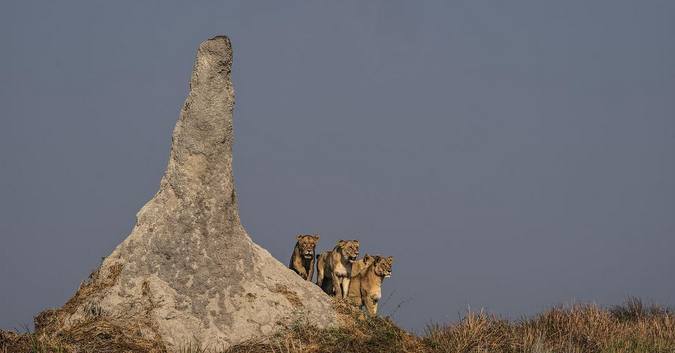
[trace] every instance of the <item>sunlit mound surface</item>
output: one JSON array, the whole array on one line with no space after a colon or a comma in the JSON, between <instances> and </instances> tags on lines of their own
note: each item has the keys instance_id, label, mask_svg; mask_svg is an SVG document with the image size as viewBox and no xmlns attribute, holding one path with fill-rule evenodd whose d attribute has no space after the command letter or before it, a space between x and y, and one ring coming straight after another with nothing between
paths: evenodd
<instances>
[{"instance_id":1,"label":"sunlit mound surface","mask_svg":"<svg viewBox=\"0 0 675 353\"><path fill-rule=\"evenodd\" d=\"M62 307L44 311L35 320L36 333L42 337L51 337L74 347L90 347L96 352L103 352L110 347L131 351L177 352L182 345L193 342L221 349L254 338L269 335L288 324L302 318L323 329L339 324L330 298L315 285L301 278L252 241L240 222L232 168L234 90L231 82L232 48L228 37L218 36L203 42L198 48L190 83L190 90L173 133L168 165L156 195L138 212L136 223L131 233L101 264Z\"/></svg>"}]
</instances>

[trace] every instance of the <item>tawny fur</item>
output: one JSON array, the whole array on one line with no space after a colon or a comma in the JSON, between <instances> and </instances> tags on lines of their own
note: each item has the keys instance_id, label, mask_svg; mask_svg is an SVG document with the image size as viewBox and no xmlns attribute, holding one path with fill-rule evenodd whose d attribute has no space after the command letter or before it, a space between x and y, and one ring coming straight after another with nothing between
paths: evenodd
<instances>
[{"instance_id":1,"label":"tawny fur","mask_svg":"<svg viewBox=\"0 0 675 353\"><path fill-rule=\"evenodd\" d=\"M377 314L378 304L382 296L381 288L383 280L391 275L391 270L393 262L393 257L387 257L373 256L374 260L365 260L368 256L364 257L365 263L371 263L367 267L358 274L354 275L348 290L348 297L350 301L361 308L365 308L368 314L373 316Z\"/></svg>"},{"instance_id":2,"label":"tawny fur","mask_svg":"<svg viewBox=\"0 0 675 353\"><path fill-rule=\"evenodd\" d=\"M296 237L297 241L290 260L289 267L304 279L312 282L315 262L315 249L320 237L319 235L299 235Z\"/></svg>"},{"instance_id":3,"label":"tawny fur","mask_svg":"<svg viewBox=\"0 0 675 353\"><path fill-rule=\"evenodd\" d=\"M366 268L373 263L375 258L371 255L365 254L364 257L356 261L352 264L351 278L352 278L357 275Z\"/></svg>"},{"instance_id":4,"label":"tawny fur","mask_svg":"<svg viewBox=\"0 0 675 353\"><path fill-rule=\"evenodd\" d=\"M359 254L359 240L339 240L333 250L324 252L318 256L317 269L317 283L328 295L334 295L339 298L346 298L350 282L352 266Z\"/></svg>"}]
</instances>

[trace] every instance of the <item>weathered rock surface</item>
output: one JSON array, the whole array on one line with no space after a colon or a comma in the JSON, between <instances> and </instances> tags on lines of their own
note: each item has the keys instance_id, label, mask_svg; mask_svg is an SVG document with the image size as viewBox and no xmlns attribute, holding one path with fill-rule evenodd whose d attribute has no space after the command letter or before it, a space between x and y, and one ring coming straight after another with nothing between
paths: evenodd
<instances>
[{"instance_id":1,"label":"weathered rock surface","mask_svg":"<svg viewBox=\"0 0 675 353\"><path fill-rule=\"evenodd\" d=\"M233 113L234 94L230 76L232 49L228 38L220 36L206 41L199 46L190 83L190 91L175 128L168 166L157 193L137 214L137 222L131 233L112 253L62 308L42 313L35 319L38 331L74 336L72 331L80 334L71 340L86 340L87 333L101 337L112 337L113 330L130 339L173 352L185 344L198 342L211 348L222 348L241 341L273 332L276 326L302 317L323 327L337 323L330 299L315 285L303 280L251 240L240 223L232 171ZM288 237L290 252L293 238Z\"/></svg>"}]
</instances>

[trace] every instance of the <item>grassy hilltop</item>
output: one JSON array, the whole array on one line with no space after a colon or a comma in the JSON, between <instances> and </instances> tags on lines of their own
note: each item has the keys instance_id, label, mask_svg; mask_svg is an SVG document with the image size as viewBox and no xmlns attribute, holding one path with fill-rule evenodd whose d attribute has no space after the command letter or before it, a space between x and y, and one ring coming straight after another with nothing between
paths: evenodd
<instances>
[{"instance_id":1,"label":"grassy hilltop","mask_svg":"<svg viewBox=\"0 0 675 353\"><path fill-rule=\"evenodd\" d=\"M389 318L367 317L352 307L341 302L336 303L337 310L346 318L347 324L340 328L330 329L320 329L300 321L269 338L246 342L232 347L221 353L267 353L381 353L413 352L430 353L504 353L520 352L539 353L617 353L631 352L648 353L675 353L675 315L673 311L655 306L646 306L638 299L630 299L622 305L606 308L591 304L577 305L569 307L555 307L533 317L514 321L504 320L484 312L468 312L460 322L429 326L421 336L413 335L398 327ZM111 332L87 333L90 337L79 337L77 331L70 337L46 337L33 334L19 334L0 331L0 353L97 352L119 353L126 352L159 352L163 350L147 342L135 342L129 337L116 337ZM195 343L184 346L181 353L220 353Z\"/></svg>"}]
</instances>

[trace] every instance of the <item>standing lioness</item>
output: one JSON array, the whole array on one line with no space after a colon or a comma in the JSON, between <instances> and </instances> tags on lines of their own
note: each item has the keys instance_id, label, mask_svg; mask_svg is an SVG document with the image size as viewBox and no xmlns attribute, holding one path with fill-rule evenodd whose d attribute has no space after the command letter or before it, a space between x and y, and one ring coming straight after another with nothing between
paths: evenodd
<instances>
[{"instance_id":1,"label":"standing lioness","mask_svg":"<svg viewBox=\"0 0 675 353\"><path fill-rule=\"evenodd\" d=\"M348 294L349 300L360 307L365 307L370 315L376 315L377 311L378 303L381 298L381 288L383 280L391 275L393 260L392 256L387 257L373 256L374 260L368 261L367 259L365 263L371 263L364 270L352 277L351 283L349 287ZM369 258L367 254L364 259Z\"/></svg>"},{"instance_id":2,"label":"standing lioness","mask_svg":"<svg viewBox=\"0 0 675 353\"><path fill-rule=\"evenodd\" d=\"M320 237L317 233L317 235L297 235L297 241L290 261L289 268L299 274L303 279L311 281L313 276L315 259L315 249Z\"/></svg>"},{"instance_id":3,"label":"standing lioness","mask_svg":"<svg viewBox=\"0 0 675 353\"><path fill-rule=\"evenodd\" d=\"M324 252L318 256L317 269L317 283L328 295L334 295L339 298L346 298L350 282L352 265L357 259L359 252L359 240L339 240L333 250Z\"/></svg>"}]
</instances>

